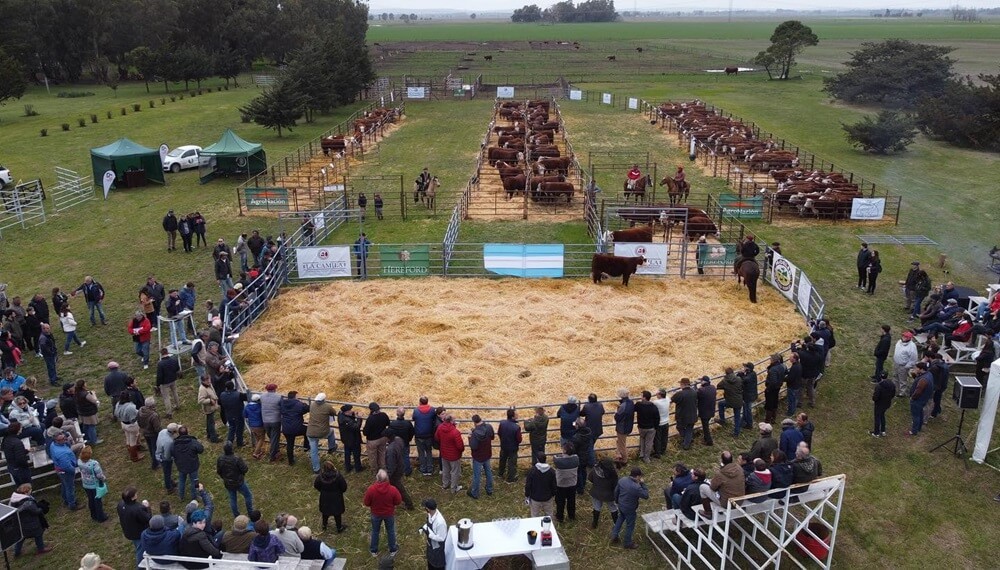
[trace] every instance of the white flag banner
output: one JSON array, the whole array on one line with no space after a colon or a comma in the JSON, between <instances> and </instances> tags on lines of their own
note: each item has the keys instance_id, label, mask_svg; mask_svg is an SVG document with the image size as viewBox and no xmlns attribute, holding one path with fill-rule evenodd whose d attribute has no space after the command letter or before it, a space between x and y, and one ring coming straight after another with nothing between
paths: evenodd
<instances>
[{"instance_id":1,"label":"white flag banner","mask_svg":"<svg viewBox=\"0 0 1000 570\"><path fill-rule=\"evenodd\" d=\"M788 260L778 253L774 253L771 271L771 284L790 300L792 300L795 292L794 290L795 276L798 268Z\"/></svg>"},{"instance_id":2,"label":"white flag banner","mask_svg":"<svg viewBox=\"0 0 1000 570\"><path fill-rule=\"evenodd\" d=\"M313 215L312 220L314 227L314 229L319 230L325 228L325 214L321 212Z\"/></svg>"},{"instance_id":3,"label":"white flag banner","mask_svg":"<svg viewBox=\"0 0 1000 570\"><path fill-rule=\"evenodd\" d=\"M811 287L811 282L804 272L800 272L799 283L796 296L797 303L802 314L808 318L809 314Z\"/></svg>"},{"instance_id":4,"label":"white flag banner","mask_svg":"<svg viewBox=\"0 0 1000 570\"><path fill-rule=\"evenodd\" d=\"M605 104L612 104L612 94L610 93L603 93L602 96L602 103Z\"/></svg>"},{"instance_id":5,"label":"white flag banner","mask_svg":"<svg viewBox=\"0 0 1000 570\"><path fill-rule=\"evenodd\" d=\"M575 90L575 89L569 91L569 96L570 100L578 101L582 100L582 90Z\"/></svg>"},{"instance_id":6,"label":"white flag banner","mask_svg":"<svg viewBox=\"0 0 1000 570\"><path fill-rule=\"evenodd\" d=\"M881 220L884 215L886 199L882 198L855 198L852 200L851 219L862 220Z\"/></svg>"},{"instance_id":7,"label":"white flag banner","mask_svg":"<svg viewBox=\"0 0 1000 570\"><path fill-rule=\"evenodd\" d=\"M512 86L498 86L497 91L496 98L513 98L515 93L515 88Z\"/></svg>"},{"instance_id":8,"label":"white flag banner","mask_svg":"<svg viewBox=\"0 0 1000 570\"><path fill-rule=\"evenodd\" d=\"M350 247L339 246L341 247L299 247L295 249L298 275L301 278L351 277L350 252Z\"/></svg>"},{"instance_id":9,"label":"white flag banner","mask_svg":"<svg viewBox=\"0 0 1000 570\"><path fill-rule=\"evenodd\" d=\"M109 170L104 173L103 178L103 182L104 198L107 199L108 195L113 184L116 178L116 174L113 170Z\"/></svg>"},{"instance_id":10,"label":"white flag banner","mask_svg":"<svg viewBox=\"0 0 1000 570\"><path fill-rule=\"evenodd\" d=\"M159 150L159 155L161 160L161 164L164 161L170 150L167 144L164 143L160 145Z\"/></svg>"},{"instance_id":11,"label":"white flag banner","mask_svg":"<svg viewBox=\"0 0 1000 570\"><path fill-rule=\"evenodd\" d=\"M634 257L641 256L645 258L645 263L637 267L636 274L653 275L666 275L668 256L667 244L661 243L616 243L614 246L614 255L624 257Z\"/></svg>"},{"instance_id":12,"label":"white flag banner","mask_svg":"<svg viewBox=\"0 0 1000 570\"><path fill-rule=\"evenodd\" d=\"M425 98L425 87L407 87L407 98L414 99L421 99Z\"/></svg>"},{"instance_id":13,"label":"white flag banner","mask_svg":"<svg viewBox=\"0 0 1000 570\"><path fill-rule=\"evenodd\" d=\"M632 97L628 98L628 109L630 109L634 110L638 109L638 99L636 98L630 98Z\"/></svg>"}]
</instances>

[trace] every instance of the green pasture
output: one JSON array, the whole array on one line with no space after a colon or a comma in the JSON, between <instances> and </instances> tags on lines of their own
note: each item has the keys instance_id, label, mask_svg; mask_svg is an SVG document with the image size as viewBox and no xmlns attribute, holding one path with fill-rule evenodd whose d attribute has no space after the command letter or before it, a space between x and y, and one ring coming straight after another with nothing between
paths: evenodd
<instances>
[{"instance_id":1,"label":"green pasture","mask_svg":"<svg viewBox=\"0 0 1000 570\"><path fill-rule=\"evenodd\" d=\"M997 278L985 269L986 253L997 238L996 155L966 151L921 138L905 154L890 158L866 156L848 146L839 128L867 111L830 103L820 90L819 73L804 73L801 80L773 84L757 73L728 77L676 70L659 74L593 76L579 87L653 101L702 98L904 197L900 226L810 223L751 224L765 241L780 241L784 252L806 271L825 300L839 340L816 407L808 410L816 425L815 450L827 473L847 473L848 483L835 560L838 568L992 567L1000 531L993 523L998 478L994 472L928 449L954 434L958 413L953 404L916 439L903 436L910 418L904 401L891 408L888 439L870 439L870 357L880 323L891 323L895 335L907 326L896 284L914 258L928 263L947 253L950 275L932 268L935 284L950 278L977 289ZM72 290L90 273L106 286L109 327L90 327L81 300L72 301L86 347L59 360L63 380L87 379L99 392L105 363L113 358L138 377L144 393L150 393L154 374L141 370L124 329L146 275L154 272L169 288L196 281L199 301L218 298L209 249L167 254L159 221L167 210L199 210L207 216L209 244L222 235L231 243L239 232L258 228L266 235L280 230L273 217L238 217L233 180L218 180L202 187L191 171L167 176L167 186L120 191L52 217L41 227L5 230L0 245L0 278L14 294L48 293L53 285ZM42 178L49 187L57 164L89 174L89 149L125 135L146 146L211 143L226 126L250 141L263 142L272 163L342 120L353 109L344 109L280 137L255 125L241 124L236 109L258 91L244 87L161 104L162 86L123 85L116 95L101 86L34 88L24 99L0 107L0 161L22 179ZM467 102L410 102L403 126L380 144L378 159L360 166L360 175L402 174L406 191L423 165L431 168L443 181L437 214L421 213L406 221L374 222L370 204L366 230L374 243L440 242L456 196L471 175L492 104L488 97ZM652 157L662 170L686 162L686 154L638 114L585 102L560 101L571 142L583 163L590 151ZM116 522L90 523L85 510L70 514L55 505L47 540L57 546L40 567L75 568L82 554L97 550L113 568L128 568L132 553ZM248 478L257 505L269 518L278 511L293 512L316 531L320 526L307 456L298 451L296 466L252 464ZM608 518L596 532L583 520L559 528L576 567L614 565L633 568L662 568L663 562L646 543L633 552L608 546ZM161 474L126 461L119 426L108 422L105 401L99 429L106 442L95 450L111 479L105 509L112 515L119 490L132 482L152 504L170 498L161 493ZM442 496L436 477L408 480L413 497L437 496L449 524L466 515L480 521L523 514L521 486L498 483L493 497ZM533 222L463 222L458 241L558 241L577 244L587 240L583 223L548 224ZM857 233L926 234L940 246L879 246L885 268L876 297L861 295L853 286ZM320 534L357 568L376 567L367 550L368 516L360 501L372 474L349 475L345 535ZM748 450L754 435L745 432L736 442L727 432L716 435L716 447L669 453L667 459L645 467L652 497L642 510L662 508L662 489L675 460L711 469L721 449ZM856 41L902 36L912 22L821 22L813 26L822 37ZM396 568L423 568L423 541L415 531L424 519L419 512L402 512L397 525L401 549ZM207 446L200 475L215 496L217 519L231 522L225 491L213 471L220 446ZM369 41L418 41L427 30L443 35L449 24L372 27ZM176 418L203 436L202 417L194 404L194 381L189 374L181 381L184 406ZM940 22L925 38L946 41L975 37L978 27ZM574 29L569 41L602 41L589 26L523 26L540 33ZM665 37L683 39L672 23L634 24L651 40ZM723 192L724 184L688 168L695 192ZM767 38L775 22L740 23L748 38ZM413 65L436 70L443 56L430 50L413 55ZM499 24L453 25L489 42ZM558 77L560 59L537 57L535 74ZM735 323L717 323L736 342L755 331L741 330ZM58 99L56 91L93 90L93 98ZM44 365L30 356L24 374L44 377ZM343 228L328 243L353 242L355 228ZM712 39L725 24L705 24L700 39ZM670 318L670 307L650 307L650 318ZM41 115L23 118L23 104L32 104ZM13 561L13 568L32 568L31 557ZM472 41L451 34L425 41ZM691 63L700 47L692 30ZM581 519L589 519L586 500L579 501ZM49 490L42 495L58 506L58 493ZM76 117L86 118L88 127L77 128ZM69 133L58 130L61 122L72 123ZM131 112L131 102L144 105L140 113ZM100 115L96 126L89 123L91 112Z\"/></svg>"}]
</instances>

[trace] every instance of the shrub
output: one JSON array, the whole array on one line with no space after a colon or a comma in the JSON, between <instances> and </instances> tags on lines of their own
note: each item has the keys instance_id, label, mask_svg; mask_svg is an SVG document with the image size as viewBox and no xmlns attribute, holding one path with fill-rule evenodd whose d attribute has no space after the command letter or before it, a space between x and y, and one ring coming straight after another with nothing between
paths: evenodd
<instances>
[{"instance_id":1,"label":"shrub","mask_svg":"<svg viewBox=\"0 0 1000 570\"><path fill-rule=\"evenodd\" d=\"M94 124L98 123L98 116L95 114L91 114L90 117L91 123Z\"/></svg>"},{"instance_id":2,"label":"shrub","mask_svg":"<svg viewBox=\"0 0 1000 570\"><path fill-rule=\"evenodd\" d=\"M150 100L148 103L150 108L155 108L155 104L153 100Z\"/></svg>"},{"instance_id":3,"label":"shrub","mask_svg":"<svg viewBox=\"0 0 1000 570\"><path fill-rule=\"evenodd\" d=\"M24 104L24 116L29 117L36 116L40 114L36 111L35 112L33 105L29 104Z\"/></svg>"},{"instance_id":4,"label":"shrub","mask_svg":"<svg viewBox=\"0 0 1000 570\"><path fill-rule=\"evenodd\" d=\"M70 91L68 92L59 92L57 95L58 98L78 98L82 97L93 96L94 92Z\"/></svg>"},{"instance_id":5,"label":"shrub","mask_svg":"<svg viewBox=\"0 0 1000 570\"><path fill-rule=\"evenodd\" d=\"M140 112L141 110L141 105L139 104L134 104L132 105L134 113L135 112Z\"/></svg>"},{"instance_id":6,"label":"shrub","mask_svg":"<svg viewBox=\"0 0 1000 570\"><path fill-rule=\"evenodd\" d=\"M228 91L230 86L226 85L222 88L226 91Z\"/></svg>"},{"instance_id":7,"label":"shrub","mask_svg":"<svg viewBox=\"0 0 1000 570\"><path fill-rule=\"evenodd\" d=\"M83 118L78 118L77 122L80 127L86 127L86 120Z\"/></svg>"},{"instance_id":8,"label":"shrub","mask_svg":"<svg viewBox=\"0 0 1000 570\"><path fill-rule=\"evenodd\" d=\"M179 97L180 100L183 100L184 99L184 95L182 93Z\"/></svg>"},{"instance_id":9,"label":"shrub","mask_svg":"<svg viewBox=\"0 0 1000 570\"><path fill-rule=\"evenodd\" d=\"M218 86L217 88L217 92L221 92L223 90L222 86Z\"/></svg>"},{"instance_id":10,"label":"shrub","mask_svg":"<svg viewBox=\"0 0 1000 570\"><path fill-rule=\"evenodd\" d=\"M241 123L249 123L252 121L252 117L248 114L240 112Z\"/></svg>"},{"instance_id":11,"label":"shrub","mask_svg":"<svg viewBox=\"0 0 1000 570\"><path fill-rule=\"evenodd\" d=\"M161 98L160 101L161 105L165 105L166 101L166 99L165 98Z\"/></svg>"},{"instance_id":12,"label":"shrub","mask_svg":"<svg viewBox=\"0 0 1000 570\"><path fill-rule=\"evenodd\" d=\"M70 125L67 123L62 123L61 126L62 130L65 131L69 131L70 129Z\"/></svg>"},{"instance_id":13,"label":"shrub","mask_svg":"<svg viewBox=\"0 0 1000 570\"><path fill-rule=\"evenodd\" d=\"M112 113L111 111L107 111L106 115L109 120L112 118Z\"/></svg>"},{"instance_id":14,"label":"shrub","mask_svg":"<svg viewBox=\"0 0 1000 570\"><path fill-rule=\"evenodd\" d=\"M198 94L194 91L192 91L188 94L192 97L194 97Z\"/></svg>"},{"instance_id":15,"label":"shrub","mask_svg":"<svg viewBox=\"0 0 1000 570\"><path fill-rule=\"evenodd\" d=\"M176 102L176 98L175 96L171 96L170 99L171 102Z\"/></svg>"},{"instance_id":16,"label":"shrub","mask_svg":"<svg viewBox=\"0 0 1000 570\"><path fill-rule=\"evenodd\" d=\"M125 107L122 107L120 110L120 114L123 116L127 115L127 112Z\"/></svg>"},{"instance_id":17,"label":"shrub","mask_svg":"<svg viewBox=\"0 0 1000 570\"><path fill-rule=\"evenodd\" d=\"M849 142L853 145L875 154L885 154L904 151L908 145L912 143L917 132L914 119L907 115L891 111L882 110L876 117L867 116L857 123L851 125L843 124L842 127Z\"/></svg>"},{"instance_id":18,"label":"shrub","mask_svg":"<svg viewBox=\"0 0 1000 570\"><path fill-rule=\"evenodd\" d=\"M46 137L48 132L48 130L46 129L42 129L40 130L40 134L42 137Z\"/></svg>"}]
</instances>

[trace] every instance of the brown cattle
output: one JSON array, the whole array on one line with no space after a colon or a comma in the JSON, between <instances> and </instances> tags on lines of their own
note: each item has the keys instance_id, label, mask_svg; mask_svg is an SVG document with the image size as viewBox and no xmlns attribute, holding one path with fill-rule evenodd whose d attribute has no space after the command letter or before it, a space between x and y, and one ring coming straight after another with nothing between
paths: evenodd
<instances>
[{"instance_id":1,"label":"brown cattle","mask_svg":"<svg viewBox=\"0 0 1000 570\"><path fill-rule=\"evenodd\" d=\"M612 55L611 56L607 56L607 61L616 61L616 56Z\"/></svg>"},{"instance_id":2,"label":"brown cattle","mask_svg":"<svg viewBox=\"0 0 1000 570\"><path fill-rule=\"evenodd\" d=\"M685 233L689 240L693 240L697 239L699 235L707 235L709 234L718 235L718 229L714 222L709 218L705 216L691 215L688 220L687 226L685 229Z\"/></svg>"},{"instance_id":3,"label":"brown cattle","mask_svg":"<svg viewBox=\"0 0 1000 570\"><path fill-rule=\"evenodd\" d=\"M556 175L554 176L536 176L532 177L532 184L536 185L540 183L553 182L565 182L566 180L565 176L561 175Z\"/></svg>"},{"instance_id":4,"label":"brown cattle","mask_svg":"<svg viewBox=\"0 0 1000 570\"><path fill-rule=\"evenodd\" d=\"M652 226L639 226L622 230L610 231L610 238L617 243L647 243L652 242L652 238L653 230Z\"/></svg>"},{"instance_id":5,"label":"brown cattle","mask_svg":"<svg viewBox=\"0 0 1000 570\"><path fill-rule=\"evenodd\" d=\"M493 60L493 56L491 55L485 55L484 58L485 61L491 61Z\"/></svg>"},{"instance_id":6,"label":"brown cattle","mask_svg":"<svg viewBox=\"0 0 1000 570\"><path fill-rule=\"evenodd\" d=\"M522 173L515 176L508 176L501 179L504 189L507 195L507 199L511 198L516 191L524 191L526 186L526 175Z\"/></svg>"},{"instance_id":7,"label":"brown cattle","mask_svg":"<svg viewBox=\"0 0 1000 570\"><path fill-rule=\"evenodd\" d=\"M543 182L536 185L533 180L532 185L533 189L532 194L532 199L536 201L541 200L548 200L555 201L560 195L565 195L567 203L571 202L575 189L574 184L567 182Z\"/></svg>"},{"instance_id":8,"label":"brown cattle","mask_svg":"<svg viewBox=\"0 0 1000 570\"><path fill-rule=\"evenodd\" d=\"M574 157L570 155L556 158L552 157L544 157L539 159L536 164L538 174L544 174L549 171L558 171L559 174L568 175L568 170L571 165Z\"/></svg>"},{"instance_id":9,"label":"brown cattle","mask_svg":"<svg viewBox=\"0 0 1000 570\"><path fill-rule=\"evenodd\" d=\"M509 149L494 147L487 148L487 157L490 165L495 166L498 160L519 162L523 156L517 149Z\"/></svg>"},{"instance_id":10,"label":"brown cattle","mask_svg":"<svg viewBox=\"0 0 1000 570\"><path fill-rule=\"evenodd\" d=\"M645 264L645 258L641 256L635 257L623 257L599 253L593 255L592 262L592 277L594 283L599 283L603 278L604 274L613 277L621 276L623 285L628 286L629 277L636 272L638 266Z\"/></svg>"},{"instance_id":11,"label":"brown cattle","mask_svg":"<svg viewBox=\"0 0 1000 570\"><path fill-rule=\"evenodd\" d=\"M730 75L734 75L738 74L739 70L739 68L734 66L727 66L724 70L727 76Z\"/></svg>"}]
</instances>

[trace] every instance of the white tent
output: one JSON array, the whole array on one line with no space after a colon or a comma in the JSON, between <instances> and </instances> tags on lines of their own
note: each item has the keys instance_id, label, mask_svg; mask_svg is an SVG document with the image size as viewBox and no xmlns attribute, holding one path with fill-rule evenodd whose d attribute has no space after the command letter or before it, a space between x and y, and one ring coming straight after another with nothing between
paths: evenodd
<instances>
[{"instance_id":1,"label":"white tent","mask_svg":"<svg viewBox=\"0 0 1000 570\"><path fill-rule=\"evenodd\" d=\"M991 364L986 391L983 397L983 401L972 458L976 463L984 463L987 455L990 451L990 444L995 422L998 405L1000 398L1000 358Z\"/></svg>"}]
</instances>

